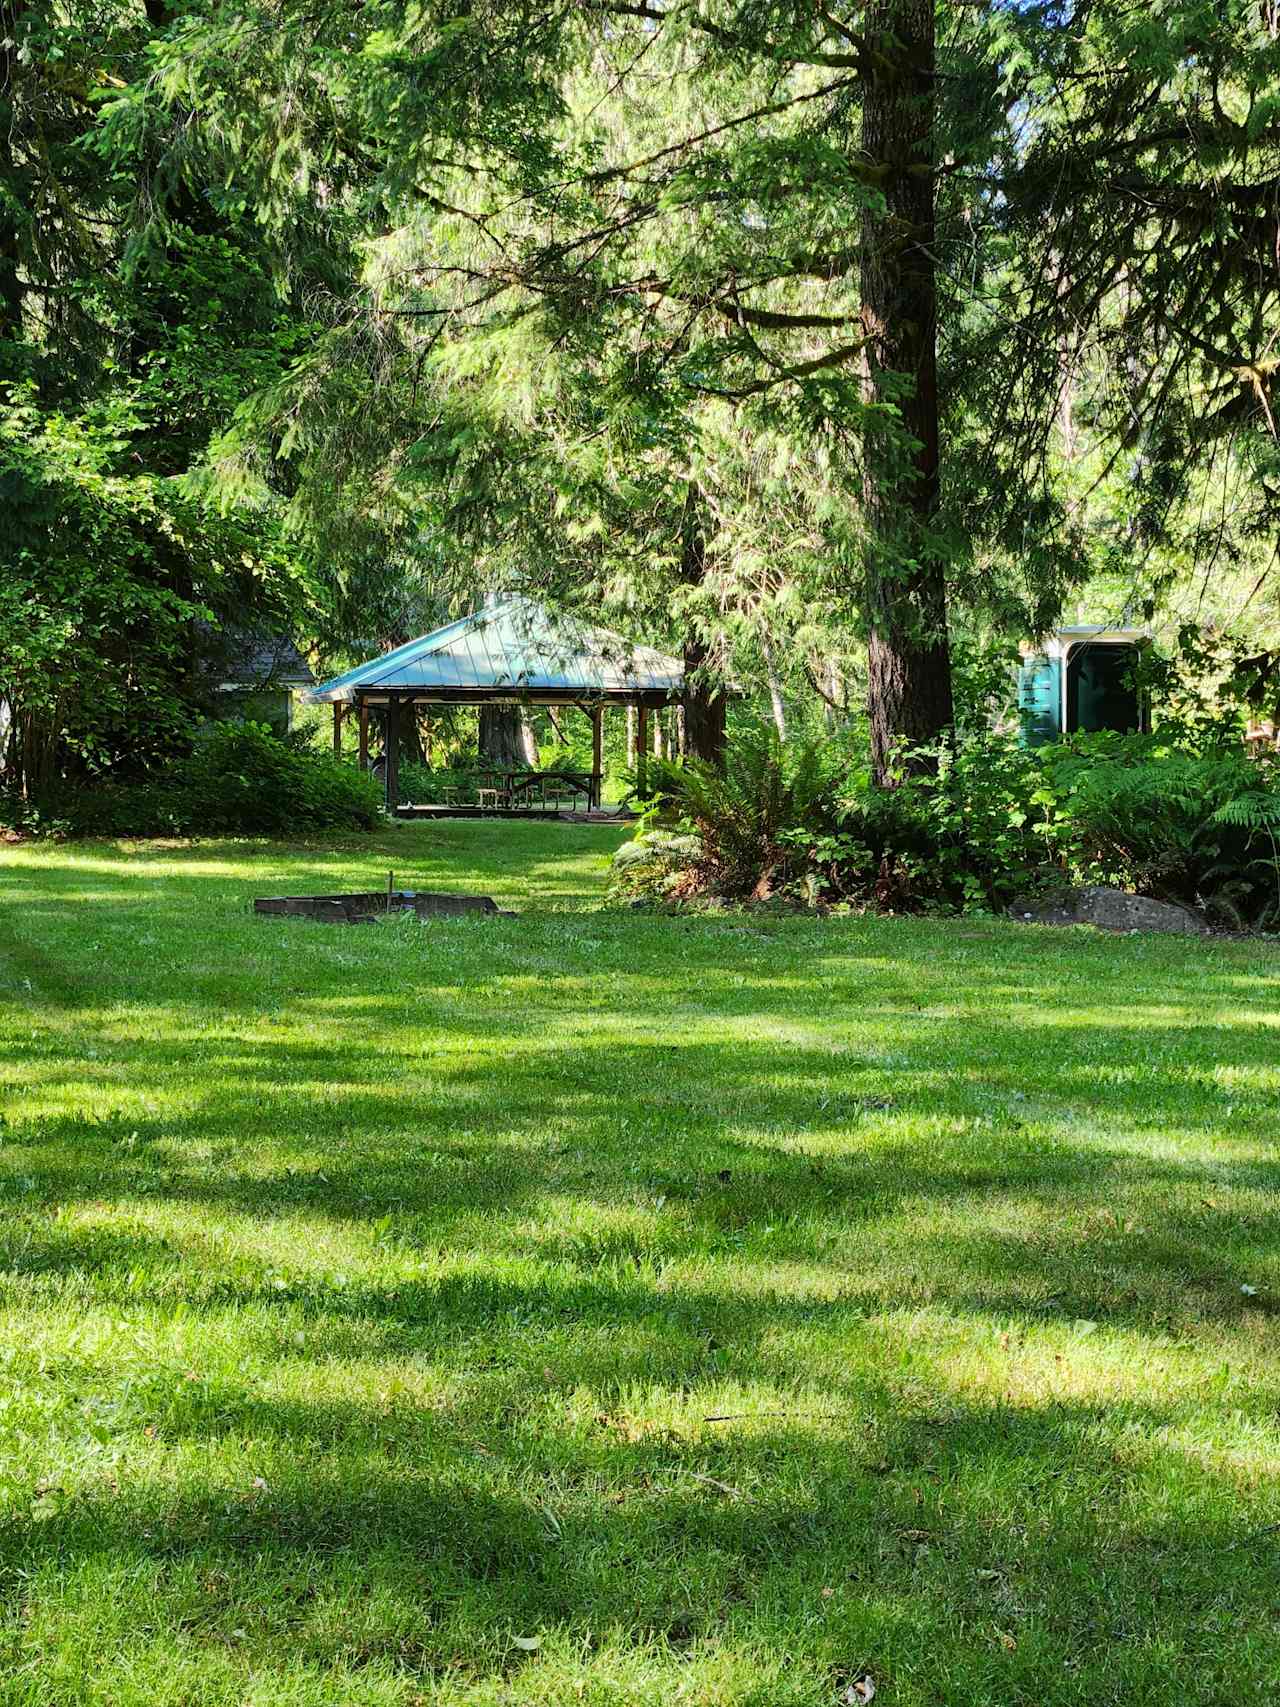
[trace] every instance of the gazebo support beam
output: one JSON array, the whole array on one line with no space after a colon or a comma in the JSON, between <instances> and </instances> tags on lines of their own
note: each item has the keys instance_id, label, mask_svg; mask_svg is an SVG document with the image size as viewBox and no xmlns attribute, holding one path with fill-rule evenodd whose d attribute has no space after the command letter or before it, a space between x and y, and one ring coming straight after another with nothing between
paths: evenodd
<instances>
[{"instance_id":1,"label":"gazebo support beam","mask_svg":"<svg viewBox=\"0 0 1280 1707\"><path fill-rule=\"evenodd\" d=\"M399 740L400 708L399 699L393 695L389 698L386 711L385 764L385 802L387 811L393 813L398 803Z\"/></svg>"},{"instance_id":2,"label":"gazebo support beam","mask_svg":"<svg viewBox=\"0 0 1280 1707\"><path fill-rule=\"evenodd\" d=\"M591 710L592 732L592 780L589 801L590 809L600 809L602 798L603 745L603 721L604 709L602 705L596 705Z\"/></svg>"},{"instance_id":3,"label":"gazebo support beam","mask_svg":"<svg viewBox=\"0 0 1280 1707\"><path fill-rule=\"evenodd\" d=\"M637 793L643 796L646 790L647 776L647 756L649 708L642 700L637 706L637 732L636 777Z\"/></svg>"}]
</instances>

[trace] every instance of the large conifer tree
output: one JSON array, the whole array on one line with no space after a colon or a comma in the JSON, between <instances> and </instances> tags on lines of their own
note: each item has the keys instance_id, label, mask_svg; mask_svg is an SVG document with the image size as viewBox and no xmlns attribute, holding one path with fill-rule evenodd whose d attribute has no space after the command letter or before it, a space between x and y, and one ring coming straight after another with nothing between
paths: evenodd
<instances>
[{"instance_id":1,"label":"large conifer tree","mask_svg":"<svg viewBox=\"0 0 1280 1707\"><path fill-rule=\"evenodd\" d=\"M816 7L790 0L586 0L555 6L480 0L470 8L381 0L352 14L283 0L203 1L169 31L156 76L122 102L122 126L156 123L157 97L182 111L182 168L237 187L282 238L319 227L365 260L364 284L298 374L255 418L287 453L294 501L319 519L333 490L401 504L462 554L507 555L568 596L596 598L626 577L632 606L668 601L704 625L731 617L736 590L720 578L736 537L732 507L757 488L732 467L733 447L770 443L810 495L806 550L786 559L802 600L856 617L867 640L870 726L881 775L895 746L931 741L951 720L947 605L1032 629L1051 619L1064 588L1097 561L1061 451L1064 382L1093 432L1122 444L1142 418L1142 480L1168 495L1226 406L1264 427L1272 410L1276 43L1265 12L1237 0L1216 10L1172 0L1154 30L1146 10L1120 0L1077 6L941 8L907 0ZM688 573L687 492L703 491L702 583ZM1197 400L1207 345L1229 399ZM378 477L332 480L342 462ZM1149 529L1165 526L1157 501L1143 512Z\"/></svg>"}]
</instances>

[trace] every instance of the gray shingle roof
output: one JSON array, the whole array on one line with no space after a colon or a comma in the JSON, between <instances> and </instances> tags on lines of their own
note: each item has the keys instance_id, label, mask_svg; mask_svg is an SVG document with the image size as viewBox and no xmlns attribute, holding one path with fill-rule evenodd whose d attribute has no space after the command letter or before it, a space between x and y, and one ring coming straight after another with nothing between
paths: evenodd
<instances>
[{"instance_id":1,"label":"gray shingle roof","mask_svg":"<svg viewBox=\"0 0 1280 1707\"><path fill-rule=\"evenodd\" d=\"M315 677L307 661L287 634L264 626L239 627L224 623L220 628L205 626L203 630L212 658L209 669L222 689L256 690L274 686L294 687L314 684Z\"/></svg>"}]
</instances>

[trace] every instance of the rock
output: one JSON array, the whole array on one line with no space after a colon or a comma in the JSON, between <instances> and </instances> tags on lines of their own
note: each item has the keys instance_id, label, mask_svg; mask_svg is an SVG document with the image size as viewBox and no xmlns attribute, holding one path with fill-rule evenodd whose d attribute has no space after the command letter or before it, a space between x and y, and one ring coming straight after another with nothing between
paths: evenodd
<instances>
[{"instance_id":1,"label":"rock","mask_svg":"<svg viewBox=\"0 0 1280 1707\"><path fill-rule=\"evenodd\" d=\"M1056 925L1068 925L1080 922L1077 916L1074 893L1069 891L1056 891L1051 894L1016 897L1008 909L1010 916L1022 922Z\"/></svg>"},{"instance_id":2,"label":"rock","mask_svg":"<svg viewBox=\"0 0 1280 1707\"><path fill-rule=\"evenodd\" d=\"M618 848L613 857L613 864L620 869L643 863L651 857L643 842L630 841Z\"/></svg>"},{"instance_id":3,"label":"rock","mask_svg":"<svg viewBox=\"0 0 1280 1707\"><path fill-rule=\"evenodd\" d=\"M1088 886L1079 890L1038 897L1020 897L1009 908L1010 916L1023 921L1044 924L1090 924L1097 928L1119 932L1144 931L1180 934L1204 934L1207 927L1192 910L1179 904L1160 901L1104 886Z\"/></svg>"},{"instance_id":4,"label":"rock","mask_svg":"<svg viewBox=\"0 0 1280 1707\"><path fill-rule=\"evenodd\" d=\"M1125 891L1099 886L1090 886L1081 891L1078 909L1079 921L1112 930L1141 930L1180 934L1203 934L1207 927L1192 910L1182 905L1129 894Z\"/></svg>"}]
</instances>

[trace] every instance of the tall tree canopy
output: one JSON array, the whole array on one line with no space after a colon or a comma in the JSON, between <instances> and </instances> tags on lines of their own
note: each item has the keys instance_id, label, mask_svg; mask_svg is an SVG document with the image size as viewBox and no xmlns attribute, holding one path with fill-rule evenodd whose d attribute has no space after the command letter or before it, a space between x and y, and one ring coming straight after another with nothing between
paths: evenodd
<instances>
[{"instance_id":1,"label":"tall tree canopy","mask_svg":"<svg viewBox=\"0 0 1280 1707\"><path fill-rule=\"evenodd\" d=\"M861 637L874 761L883 775L897 746L931 741L952 718L950 638L956 624L1034 633L1054 617L1068 588L1107 570L1145 594L1225 550L1265 580L1274 546L1277 223L1277 21L1267 1L933 6L918 0L819 5L793 0L371 0L356 10L292 0L195 0L138 14L120 1L125 54L85 50L100 81L65 170L98 163L64 205L131 210L131 257L192 255L191 244L234 241L268 270L295 335L251 376L222 363L243 404L186 489L279 511L310 551L342 563L346 620L399 560L420 566L435 592L520 577L561 596L671 623L706 688L701 708L707 749L718 742L715 681L746 658L839 696L832 659ZM26 292L55 265L16 224L29 253L11 275ZM1231 516L1209 522L1207 503L1231 493Z\"/></svg>"},{"instance_id":2,"label":"tall tree canopy","mask_svg":"<svg viewBox=\"0 0 1280 1707\"><path fill-rule=\"evenodd\" d=\"M270 508L219 516L183 484L243 400L286 372L308 337L300 292L282 289L269 244L237 203L105 138L102 109L148 72L152 44L172 19L165 5L111 0L90 8L8 2L0 51L0 698L5 704L0 770L8 784L39 791L59 774L144 765L185 742L217 665L218 633L224 621L294 621L315 600Z\"/></svg>"}]
</instances>

